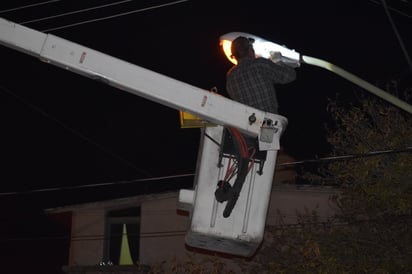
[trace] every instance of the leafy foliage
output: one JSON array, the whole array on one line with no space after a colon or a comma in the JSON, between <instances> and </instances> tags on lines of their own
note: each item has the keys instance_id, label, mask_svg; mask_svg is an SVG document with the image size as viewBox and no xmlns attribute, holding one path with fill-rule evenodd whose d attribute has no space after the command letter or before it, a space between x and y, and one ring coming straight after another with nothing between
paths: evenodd
<instances>
[{"instance_id":1,"label":"leafy foliage","mask_svg":"<svg viewBox=\"0 0 412 274\"><path fill-rule=\"evenodd\" d=\"M355 156L344 160L330 162L320 167L317 175L309 174L305 177L318 181L324 180L342 189L342 193L337 201L341 211L336 220L327 227L318 227L306 238L300 240L318 244L319 251L315 257L320 273L412 273L412 264L409 259L412 255L412 240L410 228L412 224L412 115L380 99L366 94L358 98L358 102L343 103L338 99L329 101L328 110L332 115L334 123L328 127L328 141L334 149L331 156L350 155ZM405 101L412 95L410 86L402 91ZM390 81L391 90L398 92L398 82ZM295 235L302 237L305 233Z\"/></svg>"},{"instance_id":2,"label":"leafy foliage","mask_svg":"<svg viewBox=\"0 0 412 274\"><path fill-rule=\"evenodd\" d=\"M329 102L329 110L335 119L335 126L329 129L328 141L334 148L334 155L350 154L367 156L341 161L336 161L322 167L322 174L326 177L333 178L337 184L347 190L340 201L342 210L351 218L361 218L365 216L369 219L397 215L408 215L412 213L412 115L387 103L381 99L364 95L357 105L339 106L337 100ZM380 152L387 151L378 155L369 152Z\"/></svg>"}]
</instances>

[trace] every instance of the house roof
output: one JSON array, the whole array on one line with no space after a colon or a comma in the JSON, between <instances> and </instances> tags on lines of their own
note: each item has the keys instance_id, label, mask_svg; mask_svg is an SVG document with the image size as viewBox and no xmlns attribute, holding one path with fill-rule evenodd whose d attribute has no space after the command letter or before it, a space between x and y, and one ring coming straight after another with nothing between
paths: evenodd
<instances>
[{"instance_id":1,"label":"house roof","mask_svg":"<svg viewBox=\"0 0 412 274\"><path fill-rule=\"evenodd\" d=\"M128 207L132 205L138 205L145 201L164 199L171 198L178 198L178 191L169 191L167 192L157 193L137 195L126 197L106 200L75 204L71 205L57 207L45 209L45 213L61 213L65 212L76 211L86 209L90 210L95 208L98 209L118 209Z\"/></svg>"},{"instance_id":2,"label":"house roof","mask_svg":"<svg viewBox=\"0 0 412 274\"><path fill-rule=\"evenodd\" d=\"M59 213L82 210L85 209L91 210L95 208L96 209L118 209L128 207L132 205L138 205L146 201L163 199L172 198L178 198L179 193L178 189L173 191L168 191L157 193L135 195L119 198L74 204L50 208L45 209L45 213ZM338 188L327 186L301 185L290 184L274 184L271 191L290 191L313 192L339 192Z\"/></svg>"}]
</instances>

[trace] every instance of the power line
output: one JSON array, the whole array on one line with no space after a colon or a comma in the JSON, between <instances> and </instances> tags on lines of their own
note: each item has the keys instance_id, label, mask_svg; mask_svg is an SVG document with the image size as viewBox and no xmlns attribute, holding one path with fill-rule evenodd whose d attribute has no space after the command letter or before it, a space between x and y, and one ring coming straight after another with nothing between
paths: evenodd
<instances>
[{"instance_id":1,"label":"power line","mask_svg":"<svg viewBox=\"0 0 412 274\"><path fill-rule=\"evenodd\" d=\"M73 237L68 234L66 235L50 236L40 236L18 237L7 236L0 238L0 242L34 241L57 240L69 240L73 242L94 241L99 241L107 239L111 237L120 237L125 235L130 236L139 236L142 238L147 238L160 237L164 238L169 237L183 236L188 232L185 230L172 230L168 231L154 231L150 232L130 233L122 233L109 235L101 234L93 234L73 236ZM325 226L344 227L348 227L353 226L359 224L365 224L379 220L380 219L361 219L354 222L325 221L306 222L295 224L288 224L268 225L268 227L274 230L293 229L302 229L302 225L318 225ZM392 215L395 217L405 222L412 222L412 216L407 214L402 215Z\"/></svg>"},{"instance_id":2,"label":"power line","mask_svg":"<svg viewBox=\"0 0 412 274\"><path fill-rule=\"evenodd\" d=\"M50 1L49 1L33 4L22 6L14 8L7 9L3 10L0 11L0 14L3 13L15 11L23 9L30 8L34 7L48 4L61 1L63 0L52 0Z\"/></svg>"},{"instance_id":3,"label":"power line","mask_svg":"<svg viewBox=\"0 0 412 274\"><path fill-rule=\"evenodd\" d=\"M4 86L0 85L0 90L2 90L16 99L31 109L37 112L56 123L71 133L83 140L99 149L105 153L115 158L124 164L134 169L140 173L142 173L149 176L148 172L137 167L136 165L114 153L101 145L97 143L78 131L62 122L45 111L24 99L11 91Z\"/></svg>"},{"instance_id":4,"label":"power line","mask_svg":"<svg viewBox=\"0 0 412 274\"><path fill-rule=\"evenodd\" d=\"M191 0L178 0L180 1L169 2L171 3L162 4L134 10L109 16L97 18L95 19L87 20L76 23L64 25L59 27L50 28L41 30L43 32L48 32L61 29L85 24L90 23L106 20L115 18L128 15L135 13L143 12L144 11L156 9L177 4L190 1Z\"/></svg>"},{"instance_id":5,"label":"power line","mask_svg":"<svg viewBox=\"0 0 412 274\"><path fill-rule=\"evenodd\" d=\"M40 31L44 32L48 32L60 29L76 26L88 23L96 22L110 19L127 15L131 14L164 7L178 4L189 1L191 0L180 0L174 1L169 3L161 4L144 8L137 9L126 12L121 13L89 20L82 21L77 23L69 24L57 27L44 29ZM112 3L79 10L56 15L49 16L31 20L21 22L18 24L27 24L65 16L84 12L121 4L128 2L135 1L133 0L125 0ZM37 4L28 5L0 11L0 14L8 12L27 8L41 5L48 4L53 2L62 1L60 0L55 0L53 1L49 1Z\"/></svg>"},{"instance_id":6,"label":"power line","mask_svg":"<svg viewBox=\"0 0 412 274\"><path fill-rule=\"evenodd\" d=\"M406 13L392 7L388 7L388 9L397 13L401 15L409 18L412 19L412 15L410 15ZM382 3L378 1L372 0L368 0L371 2L376 3L374 4L382 6Z\"/></svg>"},{"instance_id":7,"label":"power line","mask_svg":"<svg viewBox=\"0 0 412 274\"><path fill-rule=\"evenodd\" d=\"M31 23L38 22L51 19L62 17L64 16L76 14L88 11L104 8L117 5L124 4L124 3L133 1L135 0L122 0L124 1L120 1L103 5L86 8L79 10L73 11L55 15L49 16L31 20L20 22L18 23L23 25Z\"/></svg>"},{"instance_id":8,"label":"power line","mask_svg":"<svg viewBox=\"0 0 412 274\"><path fill-rule=\"evenodd\" d=\"M41 236L35 237L37 236L25 237L8 237L0 238L0 242L5 242L28 241L35 241L58 240L69 240L72 242L97 241L106 240L111 237L134 236L140 236L140 238L162 238L182 236L186 234L187 230L174 230L172 231L159 231L147 232L118 234L110 235L96 234L82 235L71 237L70 235L58 236Z\"/></svg>"},{"instance_id":9,"label":"power line","mask_svg":"<svg viewBox=\"0 0 412 274\"><path fill-rule=\"evenodd\" d=\"M408 64L410 69L412 69L412 62L406 49L402 39L391 16L387 5L386 0L382 0L382 4L389 20L392 28L397 38L403 53Z\"/></svg>"},{"instance_id":10,"label":"power line","mask_svg":"<svg viewBox=\"0 0 412 274\"><path fill-rule=\"evenodd\" d=\"M194 173L187 173L189 174L184 174L165 176L146 178L130 180L117 181L115 182L100 183L81 185L73 186L59 187L55 187L36 189L31 190L23 192L4 192L0 193L0 197L3 196L7 196L23 194L34 193L57 191L69 190L89 188L95 187L99 187L117 185L121 185L141 182L158 181L169 179L181 178L186 177L191 177L195 175Z\"/></svg>"},{"instance_id":11,"label":"power line","mask_svg":"<svg viewBox=\"0 0 412 274\"><path fill-rule=\"evenodd\" d=\"M60 187L52 187L48 188L36 189L24 192L4 192L0 193L0 197L3 196L7 196L23 194L44 192L59 191L79 189L97 187L128 184L140 182L159 181L170 179L180 178L187 177L192 177L196 175L195 173L188 173L186 174L181 174L148 178L129 180L118 181L114 182L100 183L81 185L76 186ZM384 150L374 151L366 153L326 157L299 161L289 162L278 164L277 163L276 167L290 166L304 164L313 163L334 161L341 160L347 160L357 158L362 158L387 154L397 153L408 152L412 151L412 147L407 147L400 149Z\"/></svg>"},{"instance_id":12,"label":"power line","mask_svg":"<svg viewBox=\"0 0 412 274\"><path fill-rule=\"evenodd\" d=\"M303 164L314 163L323 162L327 162L341 160L347 160L357 158L362 158L367 157L376 156L384 154L400 153L404 152L408 152L412 151L412 147L406 147L401 149L381 150L364 153L346 155L338 156L333 156L320 158L312 159L297 161L278 164L277 166L281 167L282 166L289 166Z\"/></svg>"}]
</instances>

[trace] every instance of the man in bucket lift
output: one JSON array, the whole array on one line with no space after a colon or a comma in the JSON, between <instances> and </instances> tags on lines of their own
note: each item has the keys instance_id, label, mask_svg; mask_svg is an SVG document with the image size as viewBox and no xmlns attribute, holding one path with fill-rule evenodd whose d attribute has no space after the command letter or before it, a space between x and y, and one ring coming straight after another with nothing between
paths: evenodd
<instances>
[{"instance_id":1,"label":"man in bucket lift","mask_svg":"<svg viewBox=\"0 0 412 274\"><path fill-rule=\"evenodd\" d=\"M278 102L275 88L275 84L284 84L289 83L296 79L296 72L294 68L283 63L280 52L273 52L270 59L256 57L253 45L254 39L242 36L238 36L232 43L231 47L232 57L236 59L237 63L227 72L226 81L226 87L228 95L234 100L261 110L276 114L278 114ZM229 216L239 195L241 188L249 170L250 160L253 161L254 155L258 149L256 138L244 137L237 129L231 128L226 128L226 136L225 143L231 142L237 159L237 176L235 181L232 186L229 182L233 175L228 176L227 179L219 181L215 194L216 200L219 202L227 201L228 203L223 214L225 218Z\"/></svg>"},{"instance_id":2,"label":"man in bucket lift","mask_svg":"<svg viewBox=\"0 0 412 274\"><path fill-rule=\"evenodd\" d=\"M232 43L231 47L232 55L237 61L237 65L235 65L227 72L226 88L229 95L232 99L239 102L270 113L278 114L278 102L275 88L275 84L284 84L289 83L296 79L296 73L295 69L284 64L280 52L275 52L271 54L271 59L261 58L256 58L253 46L254 39L238 36Z\"/></svg>"}]
</instances>

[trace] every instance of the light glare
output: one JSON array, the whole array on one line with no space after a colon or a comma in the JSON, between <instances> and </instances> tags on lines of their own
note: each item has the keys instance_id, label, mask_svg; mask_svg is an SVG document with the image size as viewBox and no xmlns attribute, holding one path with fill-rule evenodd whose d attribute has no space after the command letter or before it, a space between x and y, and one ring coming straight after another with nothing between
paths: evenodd
<instances>
[{"instance_id":1,"label":"light glare","mask_svg":"<svg viewBox=\"0 0 412 274\"><path fill-rule=\"evenodd\" d=\"M232 57L231 48L231 46L232 42L228 40L222 40L221 43L221 45L225 54L229 61L236 65L237 64L237 60L236 59Z\"/></svg>"},{"instance_id":2,"label":"light glare","mask_svg":"<svg viewBox=\"0 0 412 274\"><path fill-rule=\"evenodd\" d=\"M300 54L292 50L285 47L266 40L262 38L248 33L240 32L232 32L222 35L220 38L220 44L228 60L234 64L237 64L237 61L231 57L232 53L231 52L231 42L239 36L243 36L249 38L253 38L254 40L253 46L255 51L256 57L271 58L271 53L276 52L280 52L282 55L284 57L293 63L299 64L300 58Z\"/></svg>"}]
</instances>

